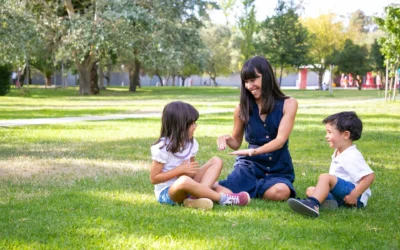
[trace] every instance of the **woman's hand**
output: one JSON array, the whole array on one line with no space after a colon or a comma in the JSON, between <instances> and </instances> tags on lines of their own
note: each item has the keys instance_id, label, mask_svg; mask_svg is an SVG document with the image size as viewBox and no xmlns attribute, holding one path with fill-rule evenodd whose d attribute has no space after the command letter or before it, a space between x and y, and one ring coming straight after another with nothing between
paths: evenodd
<instances>
[{"instance_id":1,"label":"woman's hand","mask_svg":"<svg viewBox=\"0 0 400 250\"><path fill-rule=\"evenodd\" d=\"M255 154L255 149L246 149L242 150L238 150L230 153L230 155L248 156L251 156Z\"/></svg>"},{"instance_id":2,"label":"woman's hand","mask_svg":"<svg viewBox=\"0 0 400 250\"><path fill-rule=\"evenodd\" d=\"M217 140L217 146L219 150L223 150L226 149L227 145L227 142L226 141L232 138L230 135L221 135L223 136L219 136Z\"/></svg>"}]
</instances>

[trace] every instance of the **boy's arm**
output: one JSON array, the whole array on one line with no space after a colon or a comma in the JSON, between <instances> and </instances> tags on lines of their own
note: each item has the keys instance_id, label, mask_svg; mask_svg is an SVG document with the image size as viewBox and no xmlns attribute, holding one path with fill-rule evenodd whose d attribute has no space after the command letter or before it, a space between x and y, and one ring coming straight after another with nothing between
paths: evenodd
<instances>
[{"instance_id":1,"label":"boy's arm","mask_svg":"<svg viewBox=\"0 0 400 250\"><path fill-rule=\"evenodd\" d=\"M370 187L373 182L375 178L375 174L373 173L370 174L365 176L361 178L359 184L353 190L349 195L345 196L344 200L346 204L351 205L357 205L357 200L360 195L368 188Z\"/></svg>"}]
</instances>

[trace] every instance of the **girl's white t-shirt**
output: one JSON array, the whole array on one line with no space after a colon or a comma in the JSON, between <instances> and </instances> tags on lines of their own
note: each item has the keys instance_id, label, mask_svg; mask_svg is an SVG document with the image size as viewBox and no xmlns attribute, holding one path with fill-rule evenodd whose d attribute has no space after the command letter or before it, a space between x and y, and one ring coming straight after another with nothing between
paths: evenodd
<instances>
[{"instance_id":1,"label":"girl's white t-shirt","mask_svg":"<svg viewBox=\"0 0 400 250\"><path fill-rule=\"evenodd\" d=\"M357 186L361 178L374 172L370 167L369 167L361 153L358 150L354 144L342 152L342 153L336 157L337 149L332 156L332 160L331 165L329 170L329 174L330 174L352 183ZM371 195L371 191L368 187L361 196L360 200L366 207L368 199Z\"/></svg>"},{"instance_id":2,"label":"girl's white t-shirt","mask_svg":"<svg viewBox=\"0 0 400 250\"><path fill-rule=\"evenodd\" d=\"M151 145L151 150L152 160L159 162L164 164L162 172L166 172L173 169L192 157L193 157L197 154L199 147L198 143L194 137L193 139L193 143L189 143L180 151L174 154L168 151L167 150L167 145L170 141L165 138L161 138L160 142L152 146ZM175 177L163 183L156 184L154 190L157 200L159 199L159 196L162 191L172 185L177 179L177 177Z\"/></svg>"}]
</instances>

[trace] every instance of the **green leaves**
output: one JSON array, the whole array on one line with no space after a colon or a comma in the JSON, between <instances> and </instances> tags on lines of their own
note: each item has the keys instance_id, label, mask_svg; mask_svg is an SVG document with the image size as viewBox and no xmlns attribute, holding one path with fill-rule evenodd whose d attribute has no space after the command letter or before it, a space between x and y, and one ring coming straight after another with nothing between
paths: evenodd
<instances>
[{"instance_id":1,"label":"green leaves","mask_svg":"<svg viewBox=\"0 0 400 250\"><path fill-rule=\"evenodd\" d=\"M380 38L378 41L381 46L381 51L385 56L391 63L400 64L399 58L400 50L400 8L392 6L385 7L386 13L386 18L382 18L376 17L374 19L381 29L386 32L386 37Z\"/></svg>"}]
</instances>

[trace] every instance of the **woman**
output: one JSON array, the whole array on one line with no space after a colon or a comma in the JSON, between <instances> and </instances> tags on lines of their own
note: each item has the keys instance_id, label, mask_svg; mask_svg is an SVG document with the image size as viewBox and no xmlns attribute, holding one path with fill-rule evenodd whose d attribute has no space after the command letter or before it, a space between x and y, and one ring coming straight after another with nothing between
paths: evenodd
<instances>
[{"instance_id":1,"label":"woman","mask_svg":"<svg viewBox=\"0 0 400 250\"><path fill-rule=\"evenodd\" d=\"M235 193L243 191L248 192L251 198L261 198L265 200L281 201L296 196L293 184L295 176L291 158L288 147L288 138L293 128L298 106L296 99L287 96L281 92L269 61L262 57L257 56L248 60L244 65L241 72L242 85L239 105L234 109L234 125L232 134L219 136L217 142L219 150L224 150L227 146L237 151L230 153L237 156L233 171L227 178L215 185L215 191L226 193L231 192ZM243 140L244 135L249 149L239 150Z\"/></svg>"}]
</instances>

